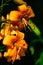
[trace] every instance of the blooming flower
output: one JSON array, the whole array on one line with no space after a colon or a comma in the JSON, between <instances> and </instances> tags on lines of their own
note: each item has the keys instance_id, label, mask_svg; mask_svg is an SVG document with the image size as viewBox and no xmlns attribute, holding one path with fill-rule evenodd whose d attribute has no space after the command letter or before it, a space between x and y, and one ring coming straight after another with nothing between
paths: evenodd
<instances>
[{"instance_id":1,"label":"blooming flower","mask_svg":"<svg viewBox=\"0 0 43 65\"><path fill-rule=\"evenodd\" d=\"M14 10L10 12L9 17L10 23L14 24L12 25L17 25L19 29L23 29L24 25L22 19L25 18L27 20L35 16L35 15L31 7L32 6L28 6L24 4L19 6L18 7L18 11Z\"/></svg>"},{"instance_id":2,"label":"blooming flower","mask_svg":"<svg viewBox=\"0 0 43 65\"><path fill-rule=\"evenodd\" d=\"M2 30L0 31L1 32L1 35L0 36L2 37L3 40L2 44L5 45L7 47L7 51L6 52L4 52L4 56L7 59L8 62L11 62L12 61L12 64L15 60L20 60L20 58L21 56L25 56L25 52L27 48L27 44L26 41L24 40L24 37L25 36L23 32L21 32L19 30L14 30L13 25L11 26L11 24L8 24L6 23L6 25L5 28L2 29ZM2 35L2 36L1 35Z\"/></svg>"},{"instance_id":3,"label":"blooming flower","mask_svg":"<svg viewBox=\"0 0 43 65\"><path fill-rule=\"evenodd\" d=\"M31 7L32 6L28 6L24 4L19 6L18 5L18 9L22 14L23 16L21 17L28 19L34 17L35 15Z\"/></svg>"}]
</instances>

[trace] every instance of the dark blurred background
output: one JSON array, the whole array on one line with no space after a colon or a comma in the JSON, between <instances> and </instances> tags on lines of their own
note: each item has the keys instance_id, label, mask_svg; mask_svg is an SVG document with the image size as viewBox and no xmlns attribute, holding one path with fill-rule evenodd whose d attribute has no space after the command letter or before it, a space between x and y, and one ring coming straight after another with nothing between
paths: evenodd
<instances>
[{"instance_id":1,"label":"dark blurred background","mask_svg":"<svg viewBox=\"0 0 43 65\"><path fill-rule=\"evenodd\" d=\"M43 0L23 0L25 1L29 4L27 5L30 5L32 8L35 14L35 17L32 19L34 23L38 26L42 34L42 38L43 36ZM26 54L26 56L19 61L15 61L14 65L17 65L15 64L20 65L21 63L21 65L25 64L26 65L34 65L34 59L33 55L31 55L29 48L28 51ZM13 4L13 0L10 2L9 1L9 5L4 7L2 13L1 14L5 16L6 16L6 14L10 12L12 10L17 9L17 6L14 2ZM43 48L42 44L40 43L42 42L36 42L39 44L35 45L36 51L36 56L39 57L38 54L40 53L41 49L39 48ZM8 62L4 59L5 60L1 59L0 61L1 65L7 65L11 65L11 63L6 63ZM29 44L28 40L29 41L28 39L30 38L28 37L30 33L31 38L33 36L34 39L34 35L31 35L32 33L31 32L28 34L27 33L26 31L27 37L26 39ZM0 4L1 4L1 0L0 0ZM5 0L4 1L5 3ZM37 52L37 50L38 50L38 51ZM3 63L4 63L5 64L3 64Z\"/></svg>"}]
</instances>

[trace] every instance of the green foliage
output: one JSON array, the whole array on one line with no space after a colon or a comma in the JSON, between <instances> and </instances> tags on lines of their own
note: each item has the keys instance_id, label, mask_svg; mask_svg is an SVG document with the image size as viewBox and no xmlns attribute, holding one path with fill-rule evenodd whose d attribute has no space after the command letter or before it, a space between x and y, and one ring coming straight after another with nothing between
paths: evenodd
<instances>
[{"instance_id":1,"label":"green foliage","mask_svg":"<svg viewBox=\"0 0 43 65\"><path fill-rule=\"evenodd\" d=\"M37 64L42 65L43 65L43 52L41 52L40 55L39 59L36 61L36 65L39 65Z\"/></svg>"},{"instance_id":2,"label":"green foliage","mask_svg":"<svg viewBox=\"0 0 43 65\"><path fill-rule=\"evenodd\" d=\"M17 4L25 4L27 3L22 0L12 0Z\"/></svg>"},{"instance_id":3,"label":"green foliage","mask_svg":"<svg viewBox=\"0 0 43 65\"><path fill-rule=\"evenodd\" d=\"M33 20L30 20L29 19L28 24L34 33L38 36L42 35L41 34L41 33L39 29L32 21Z\"/></svg>"}]
</instances>

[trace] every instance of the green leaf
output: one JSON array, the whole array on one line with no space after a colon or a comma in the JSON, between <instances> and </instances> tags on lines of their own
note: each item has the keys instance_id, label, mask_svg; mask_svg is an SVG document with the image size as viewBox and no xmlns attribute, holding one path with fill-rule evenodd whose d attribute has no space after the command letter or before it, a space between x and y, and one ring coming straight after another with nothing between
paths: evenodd
<instances>
[{"instance_id":1,"label":"green leaf","mask_svg":"<svg viewBox=\"0 0 43 65\"><path fill-rule=\"evenodd\" d=\"M27 3L22 0L12 0L17 4L25 4Z\"/></svg>"},{"instance_id":2,"label":"green leaf","mask_svg":"<svg viewBox=\"0 0 43 65\"><path fill-rule=\"evenodd\" d=\"M40 56L41 57L37 60L36 65L41 64L39 65L43 65L43 52L41 52Z\"/></svg>"},{"instance_id":3,"label":"green leaf","mask_svg":"<svg viewBox=\"0 0 43 65\"><path fill-rule=\"evenodd\" d=\"M33 32L38 36L42 35L41 34L40 30L39 29L32 21L33 20L30 20L27 22Z\"/></svg>"}]
</instances>

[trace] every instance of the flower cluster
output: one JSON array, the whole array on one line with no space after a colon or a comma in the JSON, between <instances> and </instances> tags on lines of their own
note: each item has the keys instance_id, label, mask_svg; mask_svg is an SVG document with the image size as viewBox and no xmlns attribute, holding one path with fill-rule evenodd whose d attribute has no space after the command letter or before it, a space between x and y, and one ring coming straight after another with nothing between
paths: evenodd
<instances>
[{"instance_id":1,"label":"flower cluster","mask_svg":"<svg viewBox=\"0 0 43 65\"><path fill-rule=\"evenodd\" d=\"M25 52L27 48L27 44L25 40L24 39L24 35L25 37L24 33L23 33L18 30L15 31L12 25L10 24L6 24L5 28L0 31L0 40L3 39L3 43L1 43L7 47L7 51L5 52L4 53L4 58L5 56L10 63L11 60L13 64L14 60L18 59L19 60L21 56L25 56Z\"/></svg>"},{"instance_id":2,"label":"flower cluster","mask_svg":"<svg viewBox=\"0 0 43 65\"><path fill-rule=\"evenodd\" d=\"M25 56L25 51L26 51L28 46L25 40L24 41L25 34L23 32L19 31L24 28L23 19L23 18L27 20L30 18L35 16L31 7L24 4L19 6L18 5L18 10L16 10L18 11L14 10L7 14L6 19L4 19L6 18L2 16L2 22L1 26L2 28L3 24L5 24L4 28L1 29L0 34L0 40L3 39L3 40L2 44L6 46L7 50L8 51L5 51L3 55L7 60L9 62L13 61L12 62L12 63L16 60L20 60L21 56ZM5 20L10 21L6 23L5 21L4 23ZM1 53L0 54L2 57Z\"/></svg>"}]
</instances>

